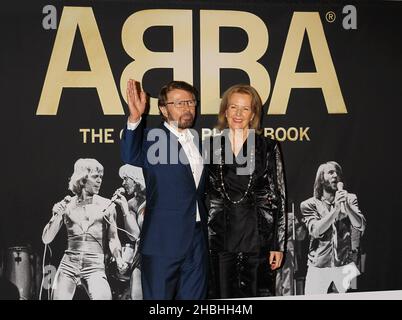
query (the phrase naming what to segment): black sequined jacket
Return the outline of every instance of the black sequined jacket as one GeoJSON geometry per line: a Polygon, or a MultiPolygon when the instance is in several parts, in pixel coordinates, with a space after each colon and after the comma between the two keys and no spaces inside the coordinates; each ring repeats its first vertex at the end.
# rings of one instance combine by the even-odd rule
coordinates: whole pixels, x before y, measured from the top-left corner
{"type": "MultiPolygon", "coordinates": [[[[286,191],[282,157],[278,142],[257,134],[255,136],[255,168],[248,193],[241,204],[254,207],[257,215],[259,247],[264,253],[270,251],[286,251],[285,234],[287,228],[286,191]]],[[[209,210],[208,222],[210,250],[216,252],[225,251],[227,245],[225,242],[229,216],[228,212],[234,204],[226,197],[222,185],[222,181],[220,171],[220,163],[224,165],[224,157],[222,151],[224,148],[223,142],[218,146],[212,142],[215,138],[210,140],[209,153],[210,151],[210,162],[213,162],[213,158],[219,156],[219,160],[207,166],[208,173],[206,195],[207,207],[209,210]]]]}

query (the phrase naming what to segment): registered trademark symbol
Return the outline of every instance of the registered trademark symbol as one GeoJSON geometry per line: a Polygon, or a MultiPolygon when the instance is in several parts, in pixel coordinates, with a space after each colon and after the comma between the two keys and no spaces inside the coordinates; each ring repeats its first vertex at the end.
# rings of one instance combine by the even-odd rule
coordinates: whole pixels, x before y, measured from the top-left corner
{"type": "Polygon", "coordinates": [[[329,11],[327,12],[325,17],[326,17],[327,22],[332,23],[336,20],[336,15],[333,11],[329,11]]]}

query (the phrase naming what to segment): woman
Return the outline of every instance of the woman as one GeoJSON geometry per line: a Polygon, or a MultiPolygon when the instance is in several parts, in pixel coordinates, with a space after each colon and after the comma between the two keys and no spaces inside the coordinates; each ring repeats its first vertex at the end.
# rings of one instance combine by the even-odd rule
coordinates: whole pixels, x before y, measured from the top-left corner
{"type": "Polygon", "coordinates": [[[218,117],[218,129],[223,131],[222,135],[213,138],[211,142],[211,163],[208,167],[208,187],[207,194],[209,206],[209,236],[212,266],[212,289],[215,298],[228,298],[257,296],[258,270],[261,261],[269,264],[273,271],[280,267],[285,249],[286,212],[285,185],[281,154],[278,142],[258,134],[262,107],[261,99],[255,89],[248,85],[234,85],[223,94],[218,117]]]}

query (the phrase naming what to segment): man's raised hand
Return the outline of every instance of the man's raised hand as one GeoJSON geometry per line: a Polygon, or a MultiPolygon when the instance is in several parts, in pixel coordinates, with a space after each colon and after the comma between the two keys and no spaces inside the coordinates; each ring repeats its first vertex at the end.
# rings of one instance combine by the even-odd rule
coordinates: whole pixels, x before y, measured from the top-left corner
{"type": "Polygon", "coordinates": [[[144,112],[146,107],[146,94],[139,85],[137,89],[137,86],[135,80],[131,79],[129,79],[127,85],[127,100],[129,108],[130,113],[129,118],[129,122],[133,123],[138,121],[144,112]]]}

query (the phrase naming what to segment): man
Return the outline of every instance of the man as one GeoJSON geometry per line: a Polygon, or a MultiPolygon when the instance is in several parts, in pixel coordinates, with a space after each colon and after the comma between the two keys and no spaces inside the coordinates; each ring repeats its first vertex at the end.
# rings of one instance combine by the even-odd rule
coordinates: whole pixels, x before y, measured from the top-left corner
{"type": "Polygon", "coordinates": [[[119,270],[123,272],[127,268],[121,257],[121,245],[118,237],[115,220],[116,212],[110,200],[98,195],[103,180],[103,167],[96,159],[78,159],[74,166],[74,172],[70,179],[69,190],[76,194],[72,198],[68,196],[54,205],[52,210],[53,216],[44,229],[42,236],[43,243],[48,244],[52,241],[64,223],[67,229],[68,245],[58,269],[53,283],[52,294],[52,300],[71,300],[78,285],[83,285],[90,299],[97,300],[108,300],[112,298],[110,287],[105,274],[104,255],[105,250],[103,246],[104,240],[108,240],[110,251],[116,260],[119,270]]]}
{"type": "Polygon", "coordinates": [[[158,129],[144,130],[144,125],[141,119],[146,106],[146,94],[136,84],[134,80],[128,80],[127,97],[130,114],[128,120],[127,127],[123,132],[121,149],[123,161],[132,165],[142,167],[146,184],[146,207],[140,245],[142,269],[142,286],[144,299],[202,299],[206,297],[207,277],[207,214],[202,200],[204,191],[203,165],[201,156],[197,147],[198,143],[189,129],[192,125],[195,117],[197,101],[197,93],[194,87],[183,81],[172,81],[162,88],[159,95],[158,103],[164,122],[158,129]]]}
{"type": "Polygon", "coordinates": [[[314,196],[301,203],[301,211],[310,236],[310,242],[308,258],[308,269],[306,277],[305,294],[326,294],[333,281],[338,292],[345,293],[350,286],[350,281],[360,274],[353,260],[352,241],[351,234],[356,231],[363,233],[366,225],[366,221],[359,208],[356,195],[343,190],[342,170],[339,164],[332,161],[320,165],[317,172],[314,187],[314,196]]]}
{"type": "Polygon", "coordinates": [[[143,223],[145,206],[145,183],[142,171],[140,168],[125,164],[119,170],[119,175],[123,180],[122,185],[127,196],[132,197],[128,201],[125,196],[118,192],[115,193],[116,197],[115,201],[120,207],[123,213],[125,229],[128,231],[130,240],[134,241],[133,253],[131,266],[132,272],[130,280],[130,295],[132,300],[142,300],[141,274],[140,267],[140,262],[138,248],[138,244],[140,237],[140,232],[143,223]]]}

